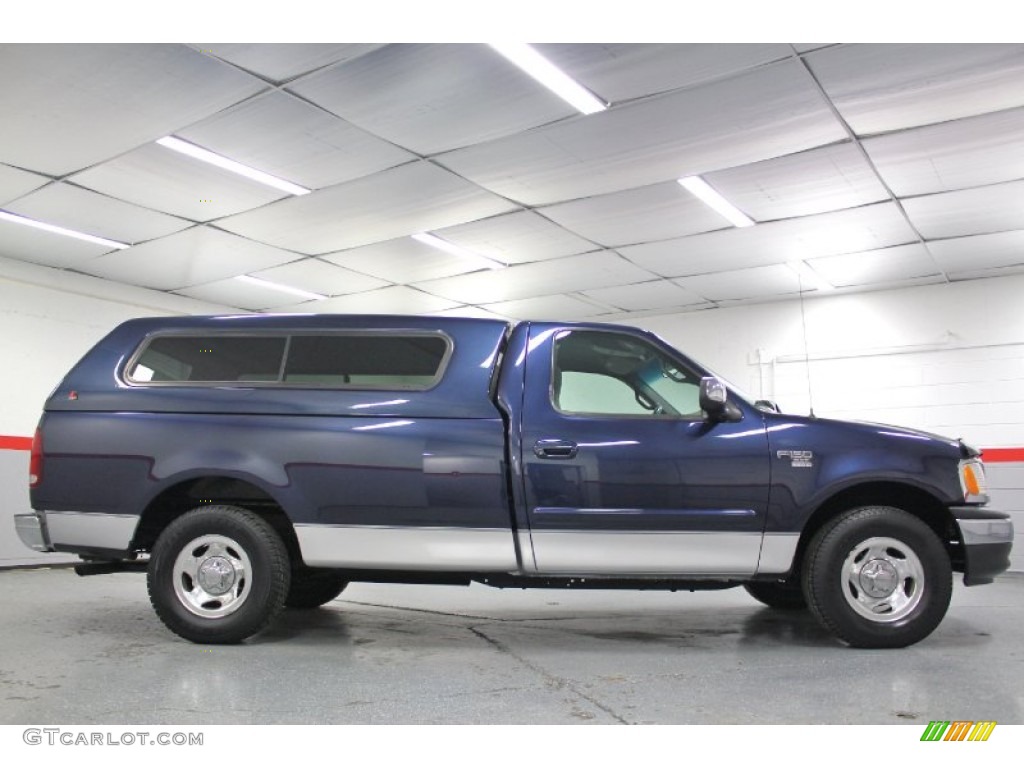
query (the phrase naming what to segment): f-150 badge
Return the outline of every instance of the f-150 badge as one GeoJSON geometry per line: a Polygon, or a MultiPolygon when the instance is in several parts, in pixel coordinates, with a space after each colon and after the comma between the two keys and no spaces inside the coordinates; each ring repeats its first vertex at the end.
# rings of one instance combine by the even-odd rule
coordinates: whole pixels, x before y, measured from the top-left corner
{"type": "Polygon", "coordinates": [[[780,459],[790,458],[792,467],[804,467],[808,468],[813,466],[813,452],[809,450],[779,450],[776,457],[780,459]]]}

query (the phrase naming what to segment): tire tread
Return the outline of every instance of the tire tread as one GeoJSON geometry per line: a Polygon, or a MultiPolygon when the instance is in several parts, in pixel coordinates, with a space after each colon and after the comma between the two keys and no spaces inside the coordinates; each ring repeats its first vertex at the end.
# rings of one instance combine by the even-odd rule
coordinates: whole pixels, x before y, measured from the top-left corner
{"type": "MultiPolygon", "coordinates": [[[[152,605],[158,617],[171,631],[192,642],[212,644],[232,644],[237,643],[265,629],[282,610],[288,593],[291,572],[287,548],[271,524],[257,514],[247,509],[226,505],[211,505],[197,508],[183,514],[170,523],[160,536],[152,552],[147,580],[147,591],[152,605]],[[245,605],[235,614],[214,622],[200,618],[183,618],[167,604],[161,594],[163,575],[158,573],[166,558],[174,558],[187,537],[196,535],[188,532],[191,527],[220,518],[220,532],[232,532],[232,528],[254,538],[256,546],[268,559],[266,574],[270,579],[263,609],[258,611],[245,605]]],[[[171,596],[167,602],[177,599],[171,596]]]]}
{"type": "Polygon", "coordinates": [[[818,621],[834,636],[854,647],[865,648],[896,648],[911,645],[925,638],[934,630],[945,614],[952,593],[952,570],[948,554],[942,542],[926,524],[917,517],[901,509],[885,506],[869,506],[850,510],[826,523],[811,539],[803,566],[803,591],[809,608],[818,621]],[[832,551],[848,532],[862,526],[866,527],[882,521],[907,527],[917,534],[934,536],[935,552],[916,552],[924,565],[927,556],[940,557],[939,563],[933,563],[946,577],[937,579],[930,575],[923,588],[937,594],[920,612],[934,614],[927,618],[883,632],[866,626],[858,628],[855,623],[842,620],[846,605],[833,606],[825,593],[827,586],[818,575],[825,567],[822,561],[834,556],[832,551]]]}

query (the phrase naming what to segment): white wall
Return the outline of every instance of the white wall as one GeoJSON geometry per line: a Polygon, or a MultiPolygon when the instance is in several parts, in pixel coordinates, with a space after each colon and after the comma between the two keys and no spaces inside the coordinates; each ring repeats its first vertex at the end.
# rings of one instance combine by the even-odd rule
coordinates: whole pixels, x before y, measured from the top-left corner
{"type": "MultiPolygon", "coordinates": [[[[871,293],[806,298],[807,351],[814,406],[817,415],[878,420],[946,432],[982,446],[1024,446],[1024,275],[871,293]]],[[[800,302],[792,301],[639,319],[633,323],[654,331],[752,394],[778,400],[785,411],[808,412],[808,380],[800,302]]]]}
{"type": "MultiPolygon", "coordinates": [[[[135,317],[177,314],[226,312],[226,308],[147,290],[122,286],[83,276],[0,258],[0,348],[3,352],[0,367],[0,437],[32,437],[46,397],[75,362],[118,323],[135,317]]],[[[14,533],[12,515],[30,511],[27,483],[28,452],[0,449],[0,566],[69,560],[68,556],[43,556],[26,549],[14,533]]]]}
{"type": "MultiPolygon", "coordinates": [[[[952,437],[960,437],[979,448],[1024,447],[1024,274],[997,278],[861,294],[807,297],[803,307],[806,318],[806,361],[801,306],[798,300],[637,319],[630,322],[656,332],[753,396],[776,400],[786,412],[808,413],[808,377],[817,416],[874,421],[918,428],[952,437]]],[[[987,463],[993,507],[1013,514],[1017,531],[1024,529],[1024,464],[987,463]]],[[[1024,568],[1024,552],[1018,552],[1014,568],[1024,568]]]]}

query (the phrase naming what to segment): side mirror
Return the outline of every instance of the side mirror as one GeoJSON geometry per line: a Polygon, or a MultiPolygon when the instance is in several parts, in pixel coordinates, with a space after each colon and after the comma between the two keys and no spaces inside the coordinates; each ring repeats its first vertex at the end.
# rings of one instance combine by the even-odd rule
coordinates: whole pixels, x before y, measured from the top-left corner
{"type": "Polygon", "coordinates": [[[738,408],[728,400],[728,389],[724,382],[714,376],[706,376],[701,379],[699,394],[699,405],[706,415],[708,421],[714,422],[723,421],[735,421],[740,419],[742,415],[738,408]]]}

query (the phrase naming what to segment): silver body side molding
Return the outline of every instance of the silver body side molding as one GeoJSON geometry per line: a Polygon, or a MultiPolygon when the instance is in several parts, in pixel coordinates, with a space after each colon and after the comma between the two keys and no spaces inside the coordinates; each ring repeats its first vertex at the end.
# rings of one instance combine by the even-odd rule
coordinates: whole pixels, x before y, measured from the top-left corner
{"type": "Polygon", "coordinates": [[[577,531],[532,531],[532,537],[538,573],[551,574],[594,573],[628,575],[752,576],[757,568],[762,538],[761,533],[577,531]]]}
{"type": "Polygon", "coordinates": [[[537,572],[537,567],[534,555],[533,544],[529,530],[519,530],[515,533],[518,539],[519,550],[522,561],[521,565],[523,572],[532,574],[537,572]]]}
{"type": "Polygon", "coordinates": [[[526,573],[552,575],[590,573],[629,575],[750,576],[756,573],[783,573],[790,569],[798,538],[798,534],[773,534],[763,540],[760,533],[576,531],[513,532],[505,529],[440,528],[298,524],[295,528],[304,562],[313,567],[514,572],[520,571],[512,536],[517,536],[523,560],[521,570],[526,573]]]}
{"type": "Polygon", "coordinates": [[[766,533],[763,538],[760,557],[757,570],[757,574],[782,574],[787,572],[791,569],[800,537],[800,533],[766,533]]]}
{"type": "Polygon", "coordinates": [[[317,567],[411,570],[514,572],[518,569],[512,531],[507,529],[441,528],[296,524],[295,529],[303,559],[307,565],[317,567]]]}
{"type": "Polygon", "coordinates": [[[139,515],[128,515],[65,511],[46,511],[37,513],[44,522],[46,534],[52,547],[61,547],[74,551],[75,548],[90,548],[114,550],[127,550],[137,527],[139,519],[139,515]]]}

